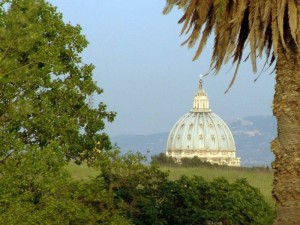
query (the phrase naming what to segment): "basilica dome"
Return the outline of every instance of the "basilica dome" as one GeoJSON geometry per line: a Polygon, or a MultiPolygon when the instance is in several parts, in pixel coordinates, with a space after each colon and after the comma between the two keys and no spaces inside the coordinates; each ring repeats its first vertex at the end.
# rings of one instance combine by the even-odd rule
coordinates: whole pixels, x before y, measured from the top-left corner
{"type": "Polygon", "coordinates": [[[166,155],[174,158],[178,161],[185,157],[192,158],[196,156],[204,161],[221,165],[240,166],[240,159],[236,157],[236,150],[233,136],[229,128],[225,122],[209,108],[209,102],[207,94],[203,90],[202,78],[199,82],[199,88],[194,97],[192,109],[178,120],[170,131],[167,143],[166,151],[166,155]]]}

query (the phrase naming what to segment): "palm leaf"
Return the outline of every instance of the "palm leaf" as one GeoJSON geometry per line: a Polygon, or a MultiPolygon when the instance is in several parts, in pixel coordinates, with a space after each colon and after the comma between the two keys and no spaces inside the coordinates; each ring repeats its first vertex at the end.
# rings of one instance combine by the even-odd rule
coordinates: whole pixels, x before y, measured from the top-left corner
{"type": "Polygon", "coordinates": [[[287,48],[285,43],[284,36],[284,26],[283,21],[284,23],[284,18],[286,6],[286,0],[277,0],[277,17],[278,29],[282,46],[286,49],[287,48]]]}
{"type": "Polygon", "coordinates": [[[249,58],[251,58],[253,72],[257,72],[256,57],[262,57],[264,50],[266,58],[265,66],[271,57],[270,64],[272,64],[276,61],[279,44],[287,48],[285,37],[285,32],[287,32],[287,24],[292,37],[296,44],[300,42],[300,7],[299,0],[166,0],[167,3],[163,13],[168,13],[174,5],[183,11],[183,15],[179,21],[182,25],[182,33],[188,34],[188,39],[181,44],[188,44],[189,48],[193,47],[198,39],[200,39],[193,60],[196,60],[202,52],[213,30],[215,35],[213,51],[210,67],[216,73],[220,70],[221,66],[226,63],[233,57],[232,63],[236,65],[232,81],[229,86],[233,84],[241,61],[246,44],[249,43],[250,49],[249,58]]]}
{"type": "Polygon", "coordinates": [[[296,44],[298,43],[297,40],[297,27],[298,23],[297,18],[297,6],[295,0],[289,0],[288,3],[288,14],[289,24],[291,35],[293,39],[296,44]]]}

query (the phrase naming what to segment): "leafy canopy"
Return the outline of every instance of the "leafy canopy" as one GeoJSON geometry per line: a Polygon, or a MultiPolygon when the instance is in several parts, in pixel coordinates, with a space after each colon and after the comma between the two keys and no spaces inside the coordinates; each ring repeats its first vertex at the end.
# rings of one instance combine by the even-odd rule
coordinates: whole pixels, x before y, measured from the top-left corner
{"type": "Polygon", "coordinates": [[[113,121],[114,113],[106,112],[106,107],[102,102],[95,108],[88,104],[88,98],[95,93],[99,95],[102,91],[92,79],[93,65],[83,64],[80,55],[88,43],[82,34],[80,26],[74,26],[64,23],[61,15],[54,7],[42,0],[8,0],[1,2],[0,9],[0,132],[1,145],[0,154],[1,162],[10,155],[19,154],[24,151],[28,151],[32,148],[44,149],[50,144],[55,143],[59,145],[59,151],[64,152],[66,159],[74,159],[80,161],[90,156],[89,151],[99,143],[101,148],[110,148],[108,135],[98,132],[104,129],[104,120],[113,121]]]}
{"type": "Polygon", "coordinates": [[[58,13],[55,8],[43,0],[8,0],[0,2],[0,138],[1,142],[0,157],[0,224],[96,224],[103,217],[103,213],[95,214],[94,209],[82,203],[83,184],[72,180],[65,167],[68,160],[75,160],[79,162],[92,159],[95,153],[93,149],[97,146],[102,150],[111,148],[108,136],[100,131],[104,129],[104,120],[113,121],[115,113],[106,112],[106,106],[101,102],[96,108],[88,104],[89,97],[94,94],[101,94],[102,89],[98,87],[92,78],[93,66],[82,63],[80,54],[88,43],[82,34],[80,26],[73,26],[62,21],[62,14],[58,13]]]}

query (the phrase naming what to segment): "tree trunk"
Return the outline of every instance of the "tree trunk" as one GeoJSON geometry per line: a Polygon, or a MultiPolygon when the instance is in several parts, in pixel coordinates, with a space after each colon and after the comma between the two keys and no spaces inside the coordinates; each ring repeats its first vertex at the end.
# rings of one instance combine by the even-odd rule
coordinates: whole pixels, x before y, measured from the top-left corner
{"type": "Polygon", "coordinates": [[[287,51],[280,45],[278,51],[278,59],[276,67],[276,83],[274,100],[273,105],[273,112],[277,119],[278,125],[278,135],[272,143],[272,150],[275,155],[275,160],[272,165],[274,171],[273,192],[272,194],[276,201],[276,225],[300,225],[300,53],[297,47],[290,37],[286,37],[287,45],[287,51]]]}

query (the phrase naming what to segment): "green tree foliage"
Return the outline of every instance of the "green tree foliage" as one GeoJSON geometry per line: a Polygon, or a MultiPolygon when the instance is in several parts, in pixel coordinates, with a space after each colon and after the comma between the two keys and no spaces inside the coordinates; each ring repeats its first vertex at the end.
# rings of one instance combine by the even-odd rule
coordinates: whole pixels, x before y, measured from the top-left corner
{"type": "Polygon", "coordinates": [[[0,15],[0,126],[0,138],[1,142],[0,158],[4,159],[9,155],[18,154],[30,146],[42,149],[48,146],[50,141],[59,144],[61,152],[64,152],[67,159],[81,160],[90,157],[88,151],[96,146],[99,142],[102,148],[110,148],[108,135],[97,133],[104,128],[104,120],[113,121],[114,114],[106,111],[106,106],[101,102],[97,108],[90,107],[87,100],[93,93],[101,94],[101,90],[92,79],[93,65],[83,64],[79,55],[88,43],[82,34],[80,26],[74,26],[64,23],[61,14],[56,12],[54,7],[42,0],[9,0],[1,2],[0,15]]]}
{"type": "Polygon", "coordinates": [[[176,163],[176,159],[171,157],[166,156],[166,154],[164,153],[159,153],[161,154],[151,156],[151,164],[155,164],[167,166],[174,166],[179,165],[176,163]]]}
{"type": "Polygon", "coordinates": [[[92,210],[81,203],[77,193],[81,190],[79,184],[72,180],[63,166],[65,163],[62,156],[58,151],[54,151],[58,146],[50,145],[42,151],[36,148],[31,150],[24,154],[20,154],[12,158],[7,159],[1,168],[0,189],[0,224],[14,225],[22,224],[26,225],[45,224],[95,224],[96,220],[92,210]]]}
{"type": "MultiPolygon", "coordinates": [[[[94,207],[98,211],[108,212],[107,216],[111,218],[107,221],[114,220],[113,216],[118,215],[122,218],[135,223],[134,219],[139,216],[143,217],[146,212],[142,206],[146,202],[151,205],[153,201],[153,196],[147,195],[149,190],[155,190],[158,185],[167,181],[167,173],[161,172],[155,165],[149,166],[144,165],[146,158],[139,154],[128,153],[120,155],[119,149],[115,148],[109,151],[97,151],[97,155],[95,160],[89,165],[99,171],[99,176],[91,180],[88,188],[92,188],[94,190],[90,192],[90,197],[88,197],[86,203],[94,207]],[[107,196],[107,200],[97,199],[94,198],[94,193],[98,193],[103,187],[107,196]],[[104,185],[99,190],[99,182],[104,185]]],[[[103,224],[106,221],[102,221],[103,224]]]]}
{"type": "Polygon", "coordinates": [[[176,158],[169,157],[164,153],[160,153],[159,155],[155,155],[151,157],[152,161],[150,162],[153,164],[157,164],[161,166],[165,166],[180,167],[178,166],[185,167],[213,167],[220,166],[217,164],[212,164],[208,162],[206,162],[202,160],[196,156],[192,158],[185,157],[180,160],[180,162],[177,161],[176,158]]]}
{"type": "Polygon", "coordinates": [[[207,182],[203,178],[196,176],[192,178],[182,176],[178,181],[168,181],[160,183],[155,190],[149,190],[148,196],[152,196],[152,204],[146,201],[142,208],[144,209],[144,215],[138,218],[134,218],[135,224],[170,224],[174,225],[187,224],[191,225],[195,224],[206,224],[210,222],[226,224],[250,224],[259,224],[263,225],[268,224],[272,224],[274,214],[269,206],[264,200],[258,189],[252,187],[244,180],[238,180],[234,183],[230,183],[223,178],[217,179],[211,182],[207,182]]]}
{"type": "MultiPolygon", "coordinates": [[[[201,160],[199,157],[195,156],[193,158],[185,157],[181,159],[181,165],[184,167],[220,167],[221,165],[216,164],[212,164],[212,163],[201,160]]],[[[229,167],[225,165],[224,165],[224,167],[229,167]]]]}
{"type": "Polygon", "coordinates": [[[114,113],[106,112],[106,107],[102,102],[96,107],[88,105],[88,98],[93,94],[101,94],[102,89],[98,87],[92,78],[93,65],[87,65],[83,63],[79,55],[88,44],[81,32],[81,27],[63,23],[61,14],[57,12],[55,8],[43,0],[9,0],[0,2],[0,138],[1,142],[0,155],[0,224],[94,224],[104,215],[95,213],[93,208],[82,204],[79,193],[83,192],[82,183],[73,181],[64,168],[68,160],[80,161],[87,159],[91,160],[94,153],[93,149],[96,145],[101,149],[111,149],[110,142],[107,134],[98,132],[104,129],[104,120],[113,121],[114,113]]]}
{"type": "Polygon", "coordinates": [[[113,216],[117,215],[129,224],[143,225],[162,224],[178,225],[185,224],[207,224],[207,222],[221,222],[228,225],[241,224],[254,224],[259,225],[272,224],[274,214],[271,208],[265,201],[259,190],[249,185],[245,179],[237,180],[231,184],[225,178],[219,178],[211,182],[206,181],[201,177],[197,176],[190,178],[183,176],[178,180],[172,181],[168,179],[168,174],[162,172],[157,168],[155,162],[151,165],[147,166],[143,164],[145,158],[140,155],[128,153],[124,155],[120,155],[118,149],[106,152],[96,150],[96,157],[90,165],[99,171],[99,176],[90,180],[85,190],[89,190],[83,201],[97,211],[103,212],[107,217],[101,223],[108,221],[114,221],[113,216]],[[95,197],[95,193],[100,194],[100,198],[95,197]],[[102,196],[106,197],[105,201],[102,196]]]}

